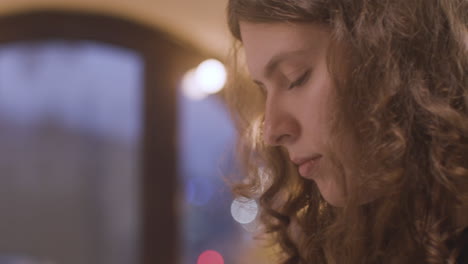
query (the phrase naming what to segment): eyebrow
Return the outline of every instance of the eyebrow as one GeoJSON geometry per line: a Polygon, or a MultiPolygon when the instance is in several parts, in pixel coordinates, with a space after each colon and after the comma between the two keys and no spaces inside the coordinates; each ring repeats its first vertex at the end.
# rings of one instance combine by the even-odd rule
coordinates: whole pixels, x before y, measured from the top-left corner
{"type": "MultiPolygon", "coordinates": [[[[298,49],[300,50],[287,51],[281,52],[273,56],[268,62],[265,67],[264,74],[267,78],[269,77],[282,62],[291,56],[298,55],[298,54],[306,52],[306,50],[304,49],[298,49]]],[[[259,85],[263,87],[263,83],[257,80],[252,81],[259,85]]]]}

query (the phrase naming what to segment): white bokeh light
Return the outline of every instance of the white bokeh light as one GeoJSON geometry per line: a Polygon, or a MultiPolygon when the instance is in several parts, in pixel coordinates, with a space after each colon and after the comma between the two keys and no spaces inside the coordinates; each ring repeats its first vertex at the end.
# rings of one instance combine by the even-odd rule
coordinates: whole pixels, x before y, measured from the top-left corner
{"type": "Polygon", "coordinates": [[[232,216],[238,223],[245,224],[252,223],[250,222],[254,221],[258,213],[258,206],[256,201],[251,199],[248,199],[244,197],[239,197],[241,198],[237,198],[232,202],[231,207],[231,212],[232,216]]]}
{"type": "Polygon", "coordinates": [[[220,61],[213,59],[209,59],[204,61],[196,68],[195,73],[195,78],[197,82],[200,86],[203,91],[208,94],[213,94],[219,92],[224,86],[226,82],[227,75],[226,70],[224,66],[220,61]]]}
{"type": "Polygon", "coordinates": [[[256,218],[255,220],[249,223],[245,224],[241,224],[242,228],[248,233],[256,235],[260,233],[261,231],[261,230],[258,218],[257,220],[256,218]]]}
{"type": "Polygon", "coordinates": [[[184,95],[193,100],[201,100],[205,98],[208,94],[204,91],[197,80],[195,76],[195,69],[192,69],[185,74],[182,80],[181,87],[184,95]]]}

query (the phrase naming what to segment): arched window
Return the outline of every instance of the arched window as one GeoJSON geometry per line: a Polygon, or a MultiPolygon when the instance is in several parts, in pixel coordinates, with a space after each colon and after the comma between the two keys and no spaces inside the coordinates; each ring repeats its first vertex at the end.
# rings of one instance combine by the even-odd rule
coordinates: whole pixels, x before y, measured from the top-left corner
{"type": "Polygon", "coordinates": [[[179,76],[203,57],[193,49],[172,41],[169,37],[147,26],[107,15],[51,11],[43,11],[0,17],[0,143],[1,147],[0,172],[2,176],[0,187],[0,207],[2,218],[0,222],[0,254],[6,262],[9,255],[20,255],[54,263],[82,264],[129,263],[175,263],[177,258],[177,225],[174,209],[177,180],[176,173],[176,87],[179,76]]]}

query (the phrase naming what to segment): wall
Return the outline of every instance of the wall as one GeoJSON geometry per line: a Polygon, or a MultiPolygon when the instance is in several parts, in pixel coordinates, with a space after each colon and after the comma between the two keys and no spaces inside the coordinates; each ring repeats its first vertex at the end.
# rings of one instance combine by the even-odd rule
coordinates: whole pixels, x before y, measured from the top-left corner
{"type": "Polygon", "coordinates": [[[14,0],[2,0],[0,3],[0,15],[5,13],[18,12],[26,10],[46,8],[51,9],[63,9],[82,10],[94,12],[104,12],[116,15],[122,17],[127,17],[140,22],[157,28],[173,35],[180,39],[188,42],[205,53],[212,54],[219,57],[224,58],[229,48],[231,42],[228,32],[225,20],[225,8],[227,0],[124,0],[14,0]]]}

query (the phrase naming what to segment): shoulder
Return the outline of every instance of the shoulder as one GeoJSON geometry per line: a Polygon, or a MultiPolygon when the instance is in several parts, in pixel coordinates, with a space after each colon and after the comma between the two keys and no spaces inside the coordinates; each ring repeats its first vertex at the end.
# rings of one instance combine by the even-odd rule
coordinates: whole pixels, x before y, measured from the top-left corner
{"type": "Polygon", "coordinates": [[[461,246],[461,248],[459,256],[457,259],[457,264],[468,264],[468,228],[464,228],[466,229],[464,230],[460,241],[462,241],[459,243],[463,243],[459,246],[461,246]]]}

